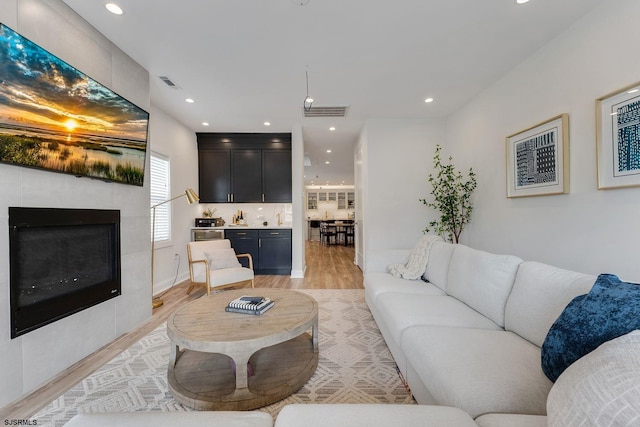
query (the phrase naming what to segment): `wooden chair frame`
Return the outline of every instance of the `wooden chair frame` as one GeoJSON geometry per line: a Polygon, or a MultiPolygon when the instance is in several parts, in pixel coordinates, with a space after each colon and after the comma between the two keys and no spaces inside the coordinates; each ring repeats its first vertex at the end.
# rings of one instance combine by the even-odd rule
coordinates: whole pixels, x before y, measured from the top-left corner
{"type": "MultiPolygon", "coordinates": [[[[205,287],[208,296],[211,294],[210,276],[209,262],[205,259],[199,260],[192,260],[190,245],[187,245],[187,251],[189,266],[189,271],[191,284],[187,290],[187,294],[190,294],[194,287],[199,286],[205,287]],[[199,263],[205,263],[205,268],[206,282],[199,282],[194,280],[193,265],[199,263]]],[[[237,286],[249,284],[250,282],[251,288],[255,287],[254,279],[247,280],[220,285],[215,286],[216,289],[224,289],[237,286]]],[[[237,259],[248,258],[249,262],[249,269],[253,270],[253,262],[251,254],[236,254],[237,259]]]]}

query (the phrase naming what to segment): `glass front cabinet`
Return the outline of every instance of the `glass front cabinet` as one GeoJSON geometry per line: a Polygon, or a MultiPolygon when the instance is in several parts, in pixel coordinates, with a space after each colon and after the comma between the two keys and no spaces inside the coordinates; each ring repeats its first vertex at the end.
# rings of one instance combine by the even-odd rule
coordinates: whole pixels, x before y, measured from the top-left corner
{"type": "Polygon", "coordinates": [[[318,208],[318,193],[316,192],[307,192],[307,209],[310,210],[317,210],[318,208]]]}

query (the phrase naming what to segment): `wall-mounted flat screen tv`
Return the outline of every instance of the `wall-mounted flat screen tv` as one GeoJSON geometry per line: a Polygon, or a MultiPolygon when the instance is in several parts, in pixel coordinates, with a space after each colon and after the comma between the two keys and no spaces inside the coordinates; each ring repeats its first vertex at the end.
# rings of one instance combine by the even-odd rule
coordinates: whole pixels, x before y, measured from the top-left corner
{"type": "Polygon", "coordinates": [[[147,144],[149,114],[78,70],[4,25],[0,23],[0,162],[141,186],[143,185],[147,144]]]}

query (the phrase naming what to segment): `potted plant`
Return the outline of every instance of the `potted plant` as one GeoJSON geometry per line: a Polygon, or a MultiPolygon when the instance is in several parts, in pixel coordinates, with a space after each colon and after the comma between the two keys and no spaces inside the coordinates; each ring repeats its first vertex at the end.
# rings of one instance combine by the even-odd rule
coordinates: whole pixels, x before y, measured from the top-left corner
{"type": "Polygon", "coordinates": [[[433,158],[434,166],[434,173],[428,175],[428,181],[432,186],[431,194],[435,200],[419,199],[423,204],[440,212],[440,218],[429,223],[424,232],[433,232],[440,235],[445,239],[453,243],[458,243],[461,234],[465,226],[470,220],[473,208],[471,200],[471,196],[477,185],[475,173],[470,167],[466,180],[461,171],[457,171],[452,163],[452,156],[447,164],[443,163],[440,155],[441,149],[440,145],[436,145],[436,150],[433,158]]]}

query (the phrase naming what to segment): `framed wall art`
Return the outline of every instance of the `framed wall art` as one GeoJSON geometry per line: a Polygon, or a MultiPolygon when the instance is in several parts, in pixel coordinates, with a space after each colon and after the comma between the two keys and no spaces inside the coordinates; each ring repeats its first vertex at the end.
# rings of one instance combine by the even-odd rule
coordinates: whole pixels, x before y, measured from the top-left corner
{"type": "Polygon", "coordinates": [[[598,189],[604,189],[640,186],[640,82],[596,100],[596,131],[598,182],[598,189]]]}
{"type": "Polygon", "coordinates": [[[569,193],[569,147],[568,114],[562,114],[546,121],[507,137],[506,142],[507,172],[507,198],[569,193]]]}

